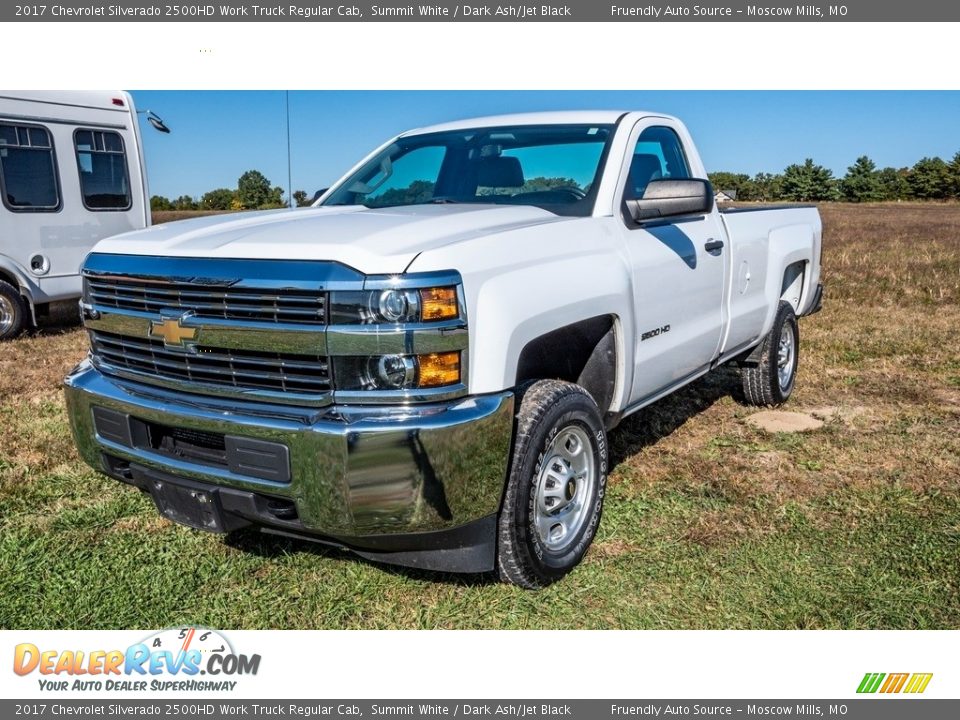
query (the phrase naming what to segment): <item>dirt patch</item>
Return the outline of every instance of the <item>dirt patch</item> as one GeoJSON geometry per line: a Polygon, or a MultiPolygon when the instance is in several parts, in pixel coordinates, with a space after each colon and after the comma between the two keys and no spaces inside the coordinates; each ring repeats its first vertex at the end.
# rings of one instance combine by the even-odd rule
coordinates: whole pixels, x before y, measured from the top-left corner
{"type": "Polygon", "coordinates": [[[867,408],[862,406],[822,406],[809,409],[807,413],[817,419],[827,422],[840,421],[838,422],[848,423],[857,418],[867,414],[867,408]]]}
{"type": "Polygon", "coordinates": [[[774,433],[806,432],[816,430],[824,426],[824,421],[819,419],[808,413],[781,411],[761,411],[750,416],[745,420],[751,425],[767,432],[774,433]]]}

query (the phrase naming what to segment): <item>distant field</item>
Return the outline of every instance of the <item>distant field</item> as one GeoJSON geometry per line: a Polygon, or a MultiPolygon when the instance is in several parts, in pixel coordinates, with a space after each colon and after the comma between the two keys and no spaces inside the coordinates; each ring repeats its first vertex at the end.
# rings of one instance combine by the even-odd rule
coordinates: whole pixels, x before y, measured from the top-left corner
{"type": "Polygon", "coordinates": [[[207,216],[223,214],[229,214],[234,211],[222,211],[200,210],[192,211],[188,210],[182,211],[173,210],[169,211],[152,211],[152,223],[157,224],[207,216]]]}
{"type": "Polygon", "coordinates": [[[187,623],[223,628],[960,628],[960,205],[853,206],[825,204],[824,278],[827,288],[824,312],[801,321],[802,351],[797,391],[786,409],[813,411],[829,419],[824,428],[807,434],[767,434],[744,422],[753,411],[737,402],[737,373],[726,368],[629,419],[611,435],[613,466],[601,530],[583,565],[564,581],[536,594],[475,577],[440,576],[385,568],[303,542],[274,539],[246,531],[225,540],[176,526],[158,517],[149,499],[90,470],[79,461],[69,436],[59,384],[64,373],[86,353],[85,334],[76,327],[50,326],[0,349],[0,628],[158,628],[187,623]]]}

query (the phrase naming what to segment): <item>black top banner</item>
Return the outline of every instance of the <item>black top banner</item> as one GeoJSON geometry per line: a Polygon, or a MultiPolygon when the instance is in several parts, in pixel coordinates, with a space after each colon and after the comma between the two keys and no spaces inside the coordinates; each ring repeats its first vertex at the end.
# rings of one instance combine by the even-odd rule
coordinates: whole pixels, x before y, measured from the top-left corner
{"type": "Polygon", "coordinates": [[[569,0],[565,3],[501,2],[454,2],[447,0],[410,4],[389,0],[336,3],[301,0],[290,2],[223,0],[213,3],[162,3],[143,0],[66,0],[31,4],[3,4],[0,8],[0,22],[102,22],[106,21],[215,22],[233,21],[252,22],[602,22],[943,22],[960,20],[960,4],[933,0],[849,0],[845,2],[802,4],[779,2],[659,2],[584,0],[569,0]]]}

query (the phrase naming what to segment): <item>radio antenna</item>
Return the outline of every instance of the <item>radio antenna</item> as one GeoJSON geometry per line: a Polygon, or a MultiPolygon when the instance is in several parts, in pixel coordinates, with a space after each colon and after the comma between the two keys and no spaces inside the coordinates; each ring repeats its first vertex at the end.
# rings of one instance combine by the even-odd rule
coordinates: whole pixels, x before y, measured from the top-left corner
{"type": "Polygon", "coordinates": [[[295,207],[295,203],[293,195],[292,179],[291,144],[290,121],[289,90],[285,90],[286,112],[286,123],[287,145],[288,181],[288,204],[291,209],[295,207]]]}

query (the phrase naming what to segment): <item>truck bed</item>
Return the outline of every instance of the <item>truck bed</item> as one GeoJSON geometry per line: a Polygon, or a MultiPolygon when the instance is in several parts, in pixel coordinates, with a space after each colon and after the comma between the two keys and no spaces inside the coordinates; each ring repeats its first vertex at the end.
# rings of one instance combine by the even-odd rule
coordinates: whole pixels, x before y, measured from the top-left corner
{"type": "Polygon", "coordinates": [[[815,205],[784,204],[724,209],[720,216],[730,240],[730,271],[726,296],[730,324],[723,347],[725,352],[731,352],[755,342],[768,332],[781,299],[791,302],[797,315],[802,315],[812,310],[817,300],[817,288],[820,276],[821,221],[815,205]]]}
{"type": "Polygon", "coordinates": [[[744,206],[725,206],[717,205],[718,211],[722,214],[732,214],[741,213],[762,212],[772,210],[815,208],[816,206],[811,203],[762,203],[744,206]]]}

